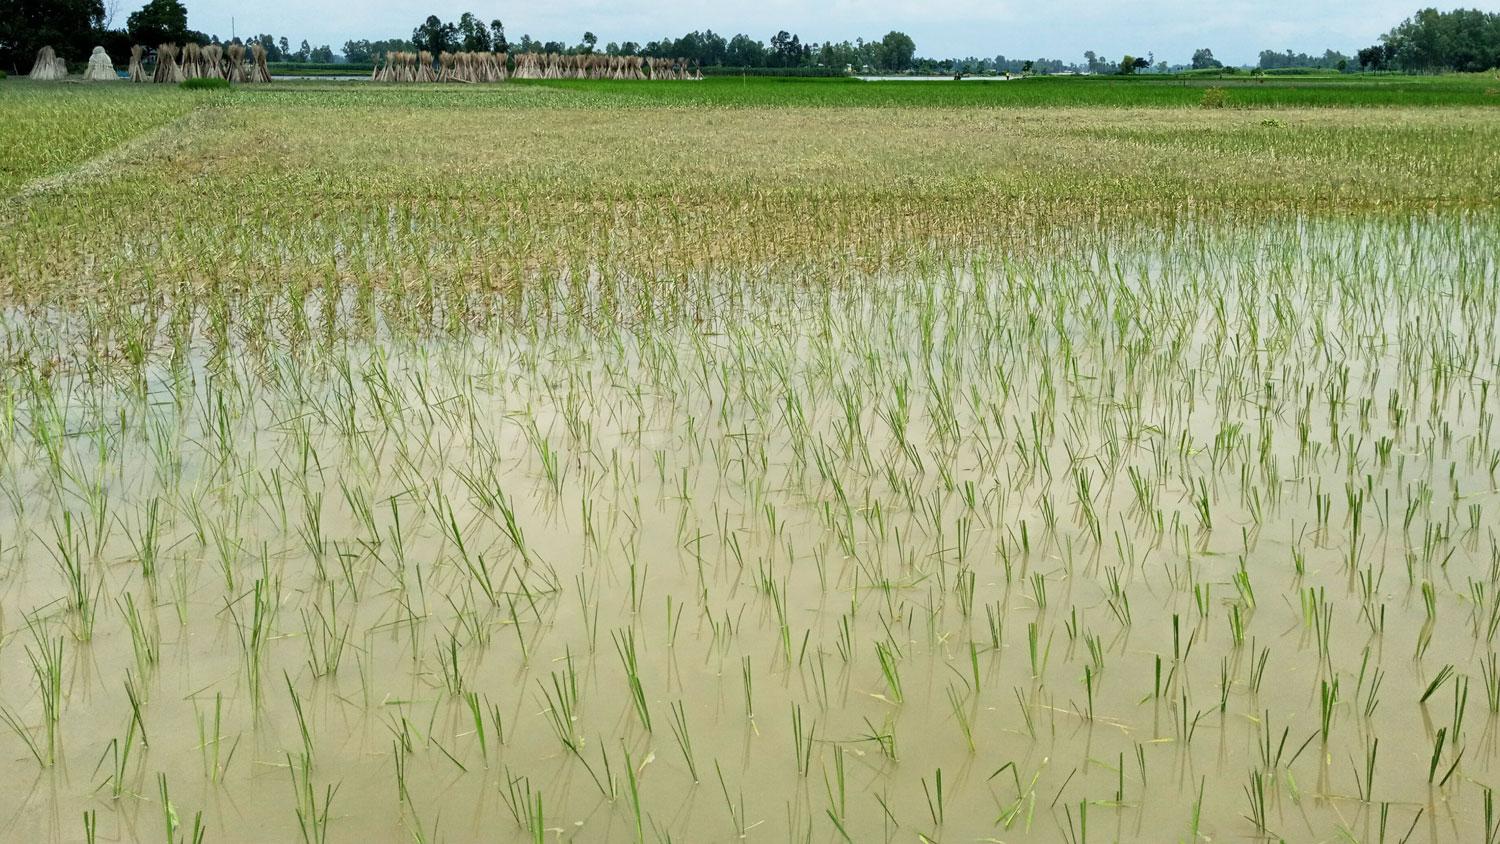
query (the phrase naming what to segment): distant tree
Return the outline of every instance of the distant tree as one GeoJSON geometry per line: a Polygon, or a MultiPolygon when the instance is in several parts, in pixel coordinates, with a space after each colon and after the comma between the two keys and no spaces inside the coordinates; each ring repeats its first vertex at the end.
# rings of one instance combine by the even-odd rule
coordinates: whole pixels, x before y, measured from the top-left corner
{"type": "Polygon", "coordinates": [[[1194,69],[1206,69],[1219,68],[1223,67],[1222,63],[1215,58],[1210,48],[1200,48],[1194,52],[1191,61],[1191,67],[1194,69]]]}
{"type": "Polygon", "coordinates": [[[903,71],[911,68],[916,49],[914,40],[904,33],[897,31],[891,31],[884,36],[880,42],[885,63],[888,68],[895,71],[903,71]]]}
{"type": "Polygon", "coordinates": [[[1500,67],[1500,13],[1485,12],[1477,9],[1457,9],[1447,12],[1427,7],[1382,36],[1385,53],[1384,63],[1409,72],[1426,72],[1446,70],[1474,72],[1500,67]]]}
{"type": "Polygon", "coordinates": [[[466,12],[461,15],[457,28],[459,47],[466,51],[489,51],[491,43],[490,31],[484,22],[471,12],[466,12]]]}
{"type": "Polygon", "coordinates": [[[411,41],[421,50],[426,50],[435,54],[445,51],[451,52],[457,49],[458,28],[452,23],[445,23],[435,15],[429,15],[424,22],[413,30],[411,41]]]}
{"type": "Polygon", "coordinates": [[[276,62],[284,60],[284,54],[279,46],[275,37],[269,34],[259,34],[248,39],[248,44],[260,44],[262,48],[266,51],[268,61],[276,62]]]}
{"type": "Polygon", "coordinates": [[[153,48],[162,43],[184,43],[188,40],[187,10],[180,0],[151,0],[144,7],[128,16],[126,28],[134,42],[153,48]]]}
{"type": "Polygon", "coordinates": [[[509,45],[506,38],[502,22],[498,18],[490,21],[490,37],[491,49],[497,52],[509,52],[509,45]]]}
{"type": "Polygon", "coordinates": [[[1348,63],[1348,57],[1336,51],[1329,49],[1319,56],[1296,52],[1289,49],[1281,53],[1271,50],[1263,50],[1259,55],[1258,68],[1265,70],[1288,68],[1307,68],[1336,69],[1341,61],[1348,63]]]}
{"type": "Polygon", "coordinates": [[[288,38],[284,36],[277,41],[279,60],[284,61],[291,60],[292,52],[288,38]]]}
{"type": "Polygon", "coordinates": [[[309,61],[323,63],[330,63],[334,61],[334,53],[329,45],[322,45],[312,49],[309,54],[309,61]]]}
{"type": "Polygon", "coordinates": [[[311,60],[311,48],[307,40],[303,39],[300,44],[298,51],[293,55],[293,60],[301,62],[306,62],[311,60]]]}
{"type": "Polygon", "coordinates": [[[592,32],[586,31],[583,35],[580,45],[579,52],[583,54],[592,54],[595,50],[598,40],[596,35],[592,32]]]}
{"type": "Polygon", "coordinates": [[[726,64],[738,67],[761,67],[765,65],[767,49],[763,43],[744,34],[738,34],[729,40],[727,48],[726,64]]]}
{"type": "Polygon", "coordinates": [[[1094,51],[1090,50],[1084,53],[1087,65],[1087,70],[1091,73],[1097,72],[1101,63],[1098,57],[1094,51]]]}
{"type": "Polygon", "coordinates": [[[105,8],[101,0],[0,0],[0,66],[12,73],[28,73],[37,51],[44,46],[52,46],[62,58],[77,61],[85,59],[92,48],[92,32],[103,27],[105,8]]]}
{"type": "Polygon", "coordinates": [[[1386,63],[1386,49],[1384,45],[1375,45],[1359,50],[1357,56],[1360,67],[1365,70],[1380,70],[1384,68],[1386,63]]]}
{"type": "Polygon", "coordinates": [[[378,61],[387,54],[393,52],[410,52],[416,49],[413,43],[404,39],[388,39],[379,41],[359,40],[347,41],[343,46],[344,60],[352,64],[363,64],[378,61]]]}
{"type": "Polygon", "coordinates": [[[785,30],[780,30],[770,40],[771,53],[774,57],[776,67],[785,67],[794,65],[797,55],[800,51],[800,41],[794,46],[795,36],[785,30]]]}
{"type": "Polygon", "coordinates": [[[372,53],[370,41],[366,39],[354,40],[345,41],[342,48],[345,61],[354,64],[362,64],[374,61],[376,57],[372,53]]]}

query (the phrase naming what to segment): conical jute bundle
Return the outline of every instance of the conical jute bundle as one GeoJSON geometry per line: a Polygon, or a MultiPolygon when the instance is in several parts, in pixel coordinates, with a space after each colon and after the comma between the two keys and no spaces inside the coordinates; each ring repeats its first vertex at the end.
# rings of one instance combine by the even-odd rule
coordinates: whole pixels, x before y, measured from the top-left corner
{"type": "Polygon", "coordinates": [[[265,48],[260,43],[251,43],[250,48],[253,60],[246,81],[253,83],[267,83],[271,81],[267,65],[267,56],[265,48]]]}
{"type": "Polygon", "coordinates": [[[244,63],[245,47],[240,44],[229,44],[226,48],[227,58],[225,62],[225,78],[232,82],[237,83],[246,81],[246,73],[244,63]]]}
{"type": "Polygon", "coordinates": [[[483,82],[503,82],[506,77],[505,73],[506,55],[502,53],[477,53],[476,81],[483,82]]]}
{"type": "Polygon", "coordinates": [[[559,79],[563,78],[562,64],[561,57],[556,54],[548,53],[545,57],[545,66],[543,74],[543,78],[550,79],[559,79]]]}
{"type": "Polygon", "coordinates": [[[149,82],[150,78],[143,69],[143,59],[146,48],[138,44],[131,47],[131,57],[128,68],[127,75],[130,82],[139,83],[149,82]]]}
{"type": "Polygon", "coordinates": [[[414,81],[419,82],[434,82],[438,80],[433,65],[433,55],[427,51],[420,51],[418,55],[418,65],[416,69],[416,77],[414,81]]]}
{"type": "Polygon", "coordinates": [[[58,57],[52,47],[44,46],[39,49],[29,77],[30,79],[40,81],[54,81],[66,78],[67,72],[65,63],[58,57]]]}
{"type": "Polygon", "coordinates": [[[177,62],[178,48],[175,43],[159,45],[157,52],[157,61],[153,81],[159,83],[169,83],[173,84],[182,82],[184,78],[182,69],[177,62]]]}
{"type": "Polygon", "coordinates": [[[411,81],[406,78],[408,59],[408,54],[400,51],[386,53],[384,65],[380,72],[378,81],[387,82],[400,82],[411,81]]]}
{"type": "Polygon", "coordinates": [[[445,51],[441,51],[438,56],[439,68],[438,77],[438,81],[446,82],[451,81],[459,81],[459,76],[455,69],[457,59],[456,55],[445,51]]]}
{"type": "Polygon", "coordinates": [[[379,63],[372,66],[371,80],[377,82],[385,82],[396,81],[394,65],[397,59],[397,54],[390,52],[386,52],[379,63]]]}
{"type": "Polygon", "coordinates": [[[188,42],[183,48],[181,65],[183,77],[187,79],[198,78],[203,75],[201,63],[201,46],[195,42],[188,42]]]}
{"type": "Polygon", "coordinates": [[[117,81],[119,77],[110,58],[102,46],[96,46],[91,55],[88,67],[84,75],[85,81],[117,81]]]}
{"type": "Polygon", "coordinates": [[[204,47],[202,53],[202,64],[205,76],[210,76],[218,78],[226,78],[221,45],[211,44],[204,47]]]}

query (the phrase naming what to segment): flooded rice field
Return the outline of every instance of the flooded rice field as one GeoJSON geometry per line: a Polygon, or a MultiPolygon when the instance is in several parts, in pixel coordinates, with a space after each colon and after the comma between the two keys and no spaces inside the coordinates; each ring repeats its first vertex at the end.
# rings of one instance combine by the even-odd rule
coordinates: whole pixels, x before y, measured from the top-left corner
{"type": "Polygon", "coordinates": [[[144,315],[110,367],[50,353],[92,327],[87,313],[10,312],[0,440],[0,834],[6,840],[415,841],[1494,841],[1500,620],[1500,444],[1494,441],[1500,230],[1492,214],[1270,220],[1031,257],[997,251],[838,285],[701,277],[665,283],[581,274],[508,293],[503,315],[471,329],[414,335],[356,296],[305,302],[266,321],[241,306],[144,315]]]}

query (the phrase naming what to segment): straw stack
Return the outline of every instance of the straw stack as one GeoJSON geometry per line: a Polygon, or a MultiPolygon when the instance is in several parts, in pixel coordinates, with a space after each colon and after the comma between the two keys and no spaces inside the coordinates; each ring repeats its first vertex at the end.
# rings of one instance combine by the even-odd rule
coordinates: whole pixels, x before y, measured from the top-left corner
{"type": "Polygon", "coordinates": [[[183,47],[181,65],[183,78],[188,79],[198,78],[203,75],[201,61],[201,46],[194,42],[189,42],[183,47]]]}
{"type": "Polygon", "coordinates": [[[38,81],[53,81],[65,79],[67,75],[66,65],[55,53],[52,47],[44,46],[39,49],[32,69],[29,78],[38,81]]]}
{"type": "Polygon", "coordinates": [[[202,48],[201,59],[201,65],[202,75],[217,78],[227,78],[223,56],[223,51],[220,45],[210,44],[202,48]]]}
{"type": "Polygon", "coordinates": [[[130,82],[137,83],[150,82],[151,78],[145,73],[143,66],[143,59],[146,48],[138,44],[131,47],[131,57],[128,68],[127,75],[130,82]]]}
{"type": "Polygon", "coordinates": [[[267,56],[264,47],[258,43],[251,43],[250,48],[253,59],[246,81],[253,83],[267,83],[271,81],[267,65],[267,56]]]}
{"type": "Polygon", "coordinates": [[[185,77],[182,67],[178,64],[177,59],[180,50],[175,43],[159,45],[157,52],[157,62],[153,81],[159,83],[175,84],[184,81],[185,77]]]}
{"type": "Polygon", "coordinates": [[[246,82],[246,73],[244,61],[245,47],[240,44],[229,44],[226,48],[227,57],[224,64],[225,70],[225,78],[234,83],[246,82]]]}
{"type": "Polygon", "coordinates": [[[96,46],[93,50],[84,78],[85,81],[117,81],[119,77],[110,58],[102,46],[96,46]]]}

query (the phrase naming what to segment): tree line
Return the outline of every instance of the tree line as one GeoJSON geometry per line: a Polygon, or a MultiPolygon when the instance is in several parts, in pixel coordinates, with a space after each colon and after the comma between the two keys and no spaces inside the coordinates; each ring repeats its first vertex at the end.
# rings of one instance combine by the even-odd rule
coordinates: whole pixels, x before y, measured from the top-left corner
{"type": "Polygon", "coordinates": [[[1358,51],[1358,57],[1361,67],[1373,70],[1397,70],[1409,72],[1463,71],[1474,72],[1500,68],[1500,13],[1489,13],[1476,9],[1457,9],[1446,13],[1427,7],[1401,23],[1381,38],[1379,43],[1358,51]]]}
{"type": "Polygon", "coordinates": [[[235,37],[221,41],[220,36],[189,29],[187,11],[181,0],[152,0],[128,16],[120,27],[112,17],[113,4],[107,7],[103,0],[0,0],[0,68],[13,73],[27,73],[38,48],[51,45],[64,59],[82,63],[96,45],[102,46],[118,64],[128,58],[132,44],[141,44],[153,49],[162,43],[239,44],[257,43],[266,49],[268,61],[333,62],[337,56],[329,45],[312,46],[305,39],[294,49],[288,37],[259,34],[243,39],[235,37]]]}
{"type": "Polygon", "coordinates": [[[679,37],[668,37],[643,43],[631,41],[610,41],[601,45],[595,33],[585,31],[576,43],[552,40],[542,41],[524,33],[517,41],[507,38],[502,20],[485,20],[467,11],[455,22],[445,22],[433,14],[413,29],[410,40],[346,41],[344,54],[350,62],[366,62],[389,50],[426,50],[433,53],[458,51],[535,52],[565,54],[595,54],[685,59],[705,67],[788,68],[815,66],[869,68],[896,72],[914,68],[916,45],[909,35],[894,30],[879,39],[817,43],[803,41],[800,36],[782,29],[765,42],[742,33],[727,37],[711,30],[693,31],[679,37]]]}
{"type": "MultiPolygon", "coordinates": [[[[880,72],[1053,73],[1068,71],[1129,74],[1144,70],[1210,69],[1224,67],[1206,47],[1195,52],[1189,65],[1170,66],[1149,53],[1144,57],[1126,55],[1116,62],[1088,50],[1081,65],[1052,59],[977,58],[937,59],[917,57],[915,41],[904,33],[894,30],[879,38],[814,42],[782,29],[765,42],[742,33],[727,37],[707,29],[646,42],[610,41],[601,46],[595,33],[585,32],[577,42],[535,39],[529,33],[511,41],[501,21],[466,12],[452,23],[431,15],[414,27],[409,37],[346,40],[339,55],[328,45],[313,46],[304,38],[295,49],[288,37],[262,33],[221,42],[219,36],[190,30],[183,0],[152,0],[117,27],[105,0],[0,0],[0,69],[25,73],[39,47],[51,45],[66,59],[81,63],[97,43],[122,62],[133,43],[153,47],[162,43],[258,43],[272,62],[345,62],[368,65],[392,50],[535,52],[681,58],[705,67],[737,67],[763,69],[816,67],[880,72]]],[[[1257,68],[1268,71],[1291,68],[1388,70],[1410,72],[1479,71],[1500,67],[1500,14],[1465,8],[1444,12],[1429,8],[1419,11],[1353,57],[1329,49],[1320,56],[1290,51],[1262,50],[1257,68]]]]}

